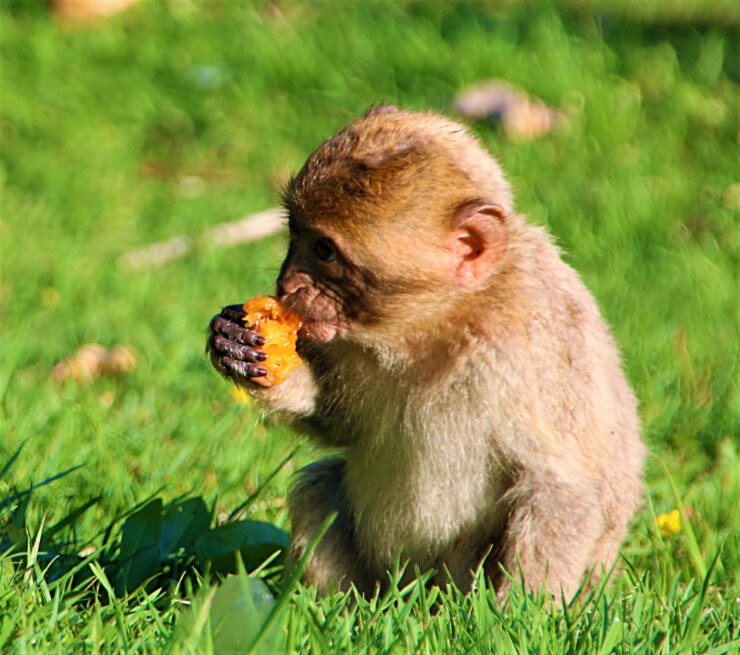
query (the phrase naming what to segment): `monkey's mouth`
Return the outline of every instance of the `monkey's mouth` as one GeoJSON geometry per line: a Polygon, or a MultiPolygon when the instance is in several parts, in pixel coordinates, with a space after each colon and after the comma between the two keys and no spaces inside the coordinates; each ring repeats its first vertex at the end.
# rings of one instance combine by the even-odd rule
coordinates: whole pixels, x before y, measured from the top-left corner
{"type": "Polygon", "coordinates": [[[339,330],[337,310],[323,302],[316,302],[315,295],[308,304],[302,296],[294,294],[289,294],[280,299],[285,306],[300,316],[302,324],[298,334],[299,338],[307,342],[320,343],[331,341],[339,330]]]}
{"type": "Polygon", "coordinates": [[[336,324],[326,321],[308,318],[302,318],[302,325],[298,334],[299,338],[309,342],[318,343],[329,342],[337,333],[338,329],[336,324]]]}

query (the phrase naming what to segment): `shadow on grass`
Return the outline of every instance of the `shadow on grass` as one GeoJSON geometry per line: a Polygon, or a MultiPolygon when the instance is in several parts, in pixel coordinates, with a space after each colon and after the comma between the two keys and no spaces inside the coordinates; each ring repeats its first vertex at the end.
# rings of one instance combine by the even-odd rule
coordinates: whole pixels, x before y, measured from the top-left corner
{"type": "MultiPolygon", "coordinates": [[[[161,498],[148,498],[114,519],[93,538],[82,541],[77,538],[74,528],[77,521],[84,513],[99,502],[100,497],[93,498],[73,509],[61,520],[49,526],[42,525],[33,532],[26,522],[27,509],[34,490],[69,474],[80,467],[74,467],[20,491],[12,489],[0,503],[0,556],[9,557],[17,570],[38,568],[47,585],[70,578],[74,587],[80,587],[97,577],[106,592],[121,598],[141,587],[146,591],[177,585],[185,578],[207,573],[223,576],[237,572],[237,562],[241,561],[246,571],[263,570],[267,575],[280,569],[283,553],[289,542],[289,534],[269,523],[251,520],[230,520],[214,526],[215,511],[202,497],[183,497],[164,503],[161,498]],[[102,546],[92,545],[102,539],[102,546]]],[[[21,450],[22,445],[0,471],[0,481],[7,475],[21,450]]]]}

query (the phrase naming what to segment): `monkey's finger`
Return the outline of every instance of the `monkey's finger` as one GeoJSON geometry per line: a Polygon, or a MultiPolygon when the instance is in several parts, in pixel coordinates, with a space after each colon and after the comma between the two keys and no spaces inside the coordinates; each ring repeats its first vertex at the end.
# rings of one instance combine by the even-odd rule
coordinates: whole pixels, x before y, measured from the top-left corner
{"type": "Polygon", "coordinates": [[[223,356],[220,361],[227,372],[231,372],[246,378],[265,377],[268,373],[267,369],[257,364],[240,361],[227,356],[223,356]]]}
{"type": "Polygon", "coordinates": [[[267,354],[264,352],[252,347],[240,344],[232,340],[226,338],[217,333],[213,333],[212,338],[212,349],[219,353],[227,355],[235,359],[248,362],[261,362],[267,360],[267,354]]]}
{"type": "Polygon", "coordinates": [[[262,346],[265,342],[265,338],[254,331],[244,328],[218,314],[212,319],[210,327],[212,331],[223,335],[242,344],[254,346],[262,346]]]}
{"type": "Polygon", "coordinates": [[[225,318],[235,322],[242,322],[244,318],[245,314],[244,310],[242,305],[231,305],[223,307],[220,315],[225,318]]]}

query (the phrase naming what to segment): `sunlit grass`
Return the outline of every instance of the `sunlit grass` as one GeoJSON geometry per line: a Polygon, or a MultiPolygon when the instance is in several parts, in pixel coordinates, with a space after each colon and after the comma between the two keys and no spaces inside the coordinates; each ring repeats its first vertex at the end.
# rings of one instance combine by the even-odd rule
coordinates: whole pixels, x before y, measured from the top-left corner
{"type": "Polygon", "coordinates": [[[532,143],[509,143],[495,126],[472,126],[509,173],[520,210],[551,229],[596,296],[622,348],[626,369],[640,399],[644,436],[653,454],[648,464],[647,501],[623,548],[624,560],[609,589],[565,613],[547,614],[544,600],[513,596],[502,615],[489,589],[462,598],[454,589],[429,590],[420,582],[376,600],[316,599],[299,587],[281,618],[280,648],[372,652],[648,652],[730,652],[740,629],[740,521],[738,275],[740,244],[737,161],[740,106],[737,36],[713,3],[692,2],[689,18],[658,2],[634,12],[631,3],[600,2],[601,12],[575,1],[555,5],[519,3],[197,3],[148,0],[94,29],[64,29],[50,20],[43,2],[4,1],[1,6],[0,179],[3,187],[0,221],[0,467],[23,443],[27,444],[0,485],[0,499],[79,464],[80,469],[35,491],[27,512],[27,549],[0,561],[0,650],[49,652],[137,651],[207,652],[217,640],[208,611],[217,592],[191,578],[173,587],[136,592],[108,603],[102,576],[83,563],[88,581],[78,588],[73,577],[49,582],[33,545],[44,515],[47,528],[96,495],[101,500],[75,520],[76,537],[101,545],[101,529],[148,497],[202,496],[224,516],[261,488],[248,515],[288,530],[284,501],[293,471],[318,453],[249,406],[237,403],[204,358],[205,326],[220,306],[271,290],[285,245],[283,236],[229,249],[211,249],[198,239],[210,226],[273,206],[280,181],[323,139],[379,99],[414,108],[447,111],[454,92],[484,77],[504,77],[566,112],[568,127],[532,143]],[[50,377],[55,362],[90,342],[131,345],[138,353],[138,368],[127,376],[59,386],[50,377]],[[158,268],[130,272],[118,260],[128,249],[183,235],[195,240],[191,254],[158,268]],[[655,515],[682,511],[682,532],[661,537],[655,515]],[[263,484],[297,442],[298,454],[263,484]]]}

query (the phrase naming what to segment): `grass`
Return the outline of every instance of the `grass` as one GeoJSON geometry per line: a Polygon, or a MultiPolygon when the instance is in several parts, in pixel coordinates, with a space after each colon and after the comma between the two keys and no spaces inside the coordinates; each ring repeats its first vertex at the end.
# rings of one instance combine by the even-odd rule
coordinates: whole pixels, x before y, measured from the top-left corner
{"type": "MultiPolygon", "coordinates": [[[[3,531],[26,544],[22,552],[0,558],[0,649],[4,652],[237,652],[253,639],[278,597],[282,611],[260,648],[280,651],[633,653],[732,652],[740,642],[740,436],[738,267],[740,240],[737,160],[740,106],[737,9],[729,2],[634,3],[626,1],[535,3],[315,2],[147,1],[92,29],[67,29],[52,21],[41,0],[0,2],[2,213],[0,217],[0,466],[26,444],[0,483],[0,499],[77,465],[81,468],[34,491],[19,529],[6,511],[3,531]],[[216,516],[227,514],[259,490],[247,513],[286,530],[285,496],[292,474],[318,451],[233,398],[203,357],[205,325],[219,307],[271,289],[286,244],[282,236],[230,249],[210,249],[198,238],[208,227],[276,204],[275,183],[300,164],[316,145],[375,101],[445,111],[457,89],[486,77],[504,77],[568,113],[568,128],[531,143],[511,143],[494,127],[476,123],[473,127],[509,173],[520,209],[552,231],[597,298],[622,348],[626,369],[640,399],[645,438],[650,448],[646,502],[624,545],[622,566],[609,586],[562,613],[547,613],[544,599],[515,593],[502,613],[483,584],[465,598],[453,589],[427,589],[421,580],[369,601],[339,595],[317,601],[307,588],[267,587],[241,573],[219,588],[193,575],[115,596],[95,552],[80,561],[78,573],[51,580],[37,536],[91,498],[101,499],[58,533],[72,544],[104,546],[101,530],[148,498],[204,497],[216,516]],[[88,342],[131,345],[138,351],[138,368],[127,376],[61,387],[50,378],[54,363],[88,342]],[[117,262],[127,250],[182,234],[196,240],[193,253],[161,267],[131,272],[117,262]],[[677,507],[684,513],[681,533],[662,538],[654,517],[677,507]],[[270,477],[297,442],[296,456],[270,477]]],[[[120,538],[120,519],[108,538],[120,538]]]]}

